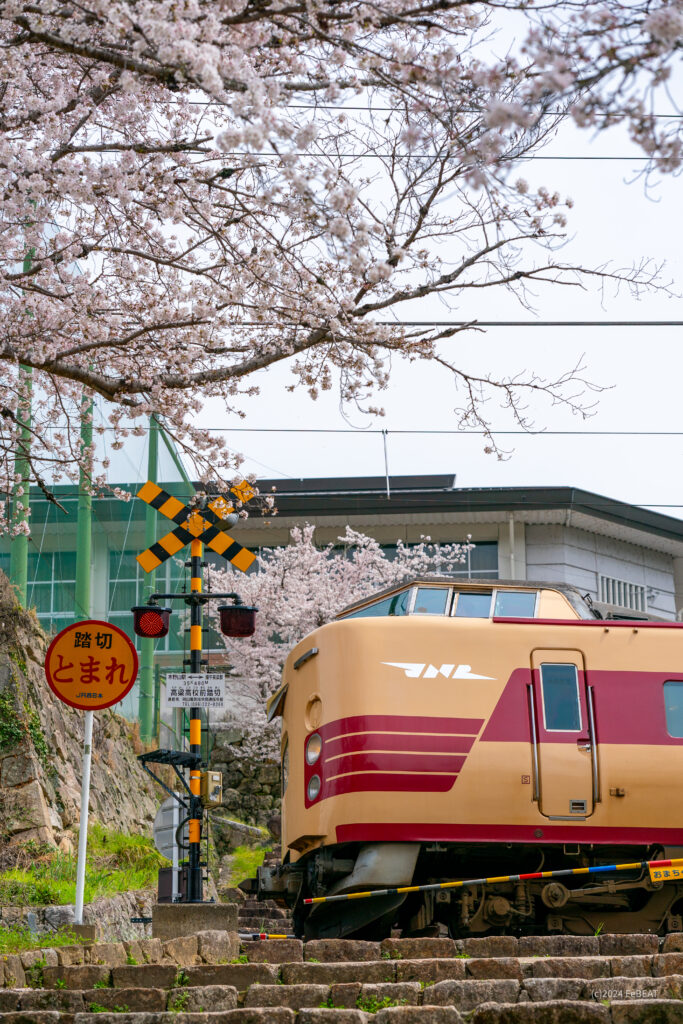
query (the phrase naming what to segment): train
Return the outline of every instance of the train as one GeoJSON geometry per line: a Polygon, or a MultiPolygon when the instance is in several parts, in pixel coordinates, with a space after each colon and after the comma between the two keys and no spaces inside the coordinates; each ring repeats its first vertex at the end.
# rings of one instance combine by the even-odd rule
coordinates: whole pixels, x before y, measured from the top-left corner
{"type": "Polygon", "coordinates": [[[428,577],[412,579],[346,607],[335,619],[310,633],[288,654],[280,687],[266,705],[270,721],[281,716],[282,818],[282,863],[261,867],[251,889],[262,899],[275,899],[292,908],[295,933],[306,938],[382,938],[391,934],[470,936],[491,934],[637,932],[662,933],[682,930],[683,883],[652,881],[646,869],[624,872],[613,878],[581,873],[559,881],[542,879],[307,905],[307,898],[455,880],[681,857],[683,849],[683,623],[603,616],[572,585],[428,577]]]}

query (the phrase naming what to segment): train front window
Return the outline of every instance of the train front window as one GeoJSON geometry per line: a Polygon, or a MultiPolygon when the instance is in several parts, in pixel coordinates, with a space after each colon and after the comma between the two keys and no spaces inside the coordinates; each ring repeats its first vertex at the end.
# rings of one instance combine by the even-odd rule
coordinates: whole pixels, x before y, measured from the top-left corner
{"type": "Polygon", "coordinates": [[[664,683],[664,696],[667,732],[671,736],[677,738],[683,738],[683,681],[669,681],[664,683]]]}
{"type": "Polygon", "coordinates": [[[415,604],[413,610],[413,614],[421,614],[444,615],[446,612],[450,592],[450,588],[422,587],[418,587],[415,604]]]}
{"type": "Polygon", "coordinates": [[[581,714],[579,698],[578,673],[576,666],[572,664],[544,664],[540,667],[543,702],[544,726],[546,731],[579,731],[581,727],[581,714]]]}
{"type": "Polygon", "coordinates": [[[408,615],[410,602],[411,590],[408,589],[378,602],[368,605],[349,614],[346,618],[359,617],[408,615]]]}
{"type": "Polygon", "coordinates": [[[454,613],[456,617],[489,618],[492,596],[492,591],[483,592],[471,591],[464,591],[457,594],[457,602],[454,613]]]}
{"type": "Polygon", "coordinates": [[[496,597],[494,616],[513,618],[530,618],[534,617],[537,596],[535,592],[525,591],[520,592],[499,590],[496,597]]]}

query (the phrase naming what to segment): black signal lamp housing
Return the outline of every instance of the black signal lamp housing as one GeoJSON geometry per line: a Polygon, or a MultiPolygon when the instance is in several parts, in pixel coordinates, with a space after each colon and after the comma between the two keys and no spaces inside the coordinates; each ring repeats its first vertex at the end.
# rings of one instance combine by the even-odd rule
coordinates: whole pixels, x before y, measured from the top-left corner
{"type": "Polygon", "coordinates": [[[142,638],[157,639],[165,637],[169,631],[171,609],[161,607],[155,604],[136,606],[131,609],[134,617],[134,633],[142,638]]]}
{"type": "Polygon", "coordinates": [[[237,638],[253,636],[255,629],[255,615],[259,608],[245,605],[238,600],[233,605],[222,605],[218,607],[221,632],[226,636],[237,638]]]}

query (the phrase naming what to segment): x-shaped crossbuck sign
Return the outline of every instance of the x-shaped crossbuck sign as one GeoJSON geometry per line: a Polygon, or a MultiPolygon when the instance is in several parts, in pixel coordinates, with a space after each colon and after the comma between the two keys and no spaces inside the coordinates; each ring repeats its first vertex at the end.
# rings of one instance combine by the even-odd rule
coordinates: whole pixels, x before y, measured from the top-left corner
{"type": "MultiPolygon", "coordinates": [[[[151,481],[147,481],[136,495],[178,526],[135,558],[147,574],[159,567],[164,561],[176,554],[187,544],[194,540],[200,540],[242,572],[246,572],[257,557],[226,533],[220,523],[236,510],[224,496],[219,496],[209,501],[201,511],[185,504],[151,481]]],[[[230,489],[230,493],[243,504],[257,493],[245,480],[230,489]]]]}

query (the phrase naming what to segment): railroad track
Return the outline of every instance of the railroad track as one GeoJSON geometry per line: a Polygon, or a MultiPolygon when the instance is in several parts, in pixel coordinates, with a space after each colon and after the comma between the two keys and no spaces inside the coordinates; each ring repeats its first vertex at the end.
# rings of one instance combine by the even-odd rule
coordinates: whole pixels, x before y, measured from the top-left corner
{"type": "Polygon", "coordinates": [[[660,939],[652,935],[497,937],[456,940],[444,938],[389,939],[379,943],[350,940],[291,940],[248,941],[238,947],[235,932],[207,932],[162,943],[156,939],[39,951],[0,959],[0,1024],[203,1024],[433,1024],[455,1024],[466,1019],[469,1024],[647,1024],[679,1024],[683,1017],[683,932],[660,939]]]}

